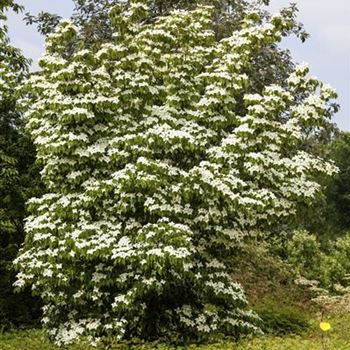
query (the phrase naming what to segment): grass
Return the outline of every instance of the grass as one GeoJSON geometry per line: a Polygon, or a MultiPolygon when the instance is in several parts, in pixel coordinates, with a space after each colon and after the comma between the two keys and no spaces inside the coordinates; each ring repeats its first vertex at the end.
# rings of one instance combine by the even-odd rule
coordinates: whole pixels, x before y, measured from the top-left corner
{"type": "MultiPolygon", "coordinates": [[[[152,350],[156,349],[161,350],[196,350],[293,350],[323,350],[320,333],[317,322],[314,320],[311,330],[303,335],[298,336],[290,335],[282,337],[278,337],[269,335],[242,340],[238,344],[231,341],[224,341],[219,343],[203,345],[178,346],[177,347],[154,343],[141,343],[134,345],[121,344],[111,348],[118,350],[152,350]]],[[[0,334],[0,350],[57,350],[60,349],[48,341],[42,331],[38,330],[25,330],[0,334]]],[[[350,314],[340,316],[333,316],[329,321],[333,328],[327,334],[327,350],[350,350],[350,314]]],[[[67,350],[91,350],[96,349],[83,344],[78,344],[67,347],[67,350]]],[[[96,350],[101,350],[101,347],[96,350]]]]}

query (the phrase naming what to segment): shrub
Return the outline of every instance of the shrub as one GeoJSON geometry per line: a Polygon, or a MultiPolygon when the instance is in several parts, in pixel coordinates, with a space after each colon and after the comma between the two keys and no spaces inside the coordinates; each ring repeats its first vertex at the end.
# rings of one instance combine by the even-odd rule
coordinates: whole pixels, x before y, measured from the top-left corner
{"type": "Polygon", "coordinates": [[[291,333],[300,335],[309,329],[310,325],[308,320],[306,316],[301,313],[300,310],[296,310],[291,308],[282,307],[274,308],[271,305],[269,308],[256,310],[262,320],[261,327],[264,333],[269,333],[280,336],[283,336],[291,333]]]}
{"type": "Polygon", "coordinates": [[[309,279],[318,279],[322,278],[323,282],[327,284],[327,280],[324,279],[322,275],[325,273],[324,267],[327,257],[321,250],[321,246],[317,239],[315,235],[313,235],[306,231],[298,231],[294,233],[292,238],[287,245],[287,251],[288,261],[293,268],[300,274],[304,276],[309,279]]]}
{"type": "Polygon", "coordinates": [[[322,243],[318,242],[317,237],[305,231],[297,231],[287,245],[287,251],[288,255],[287,260],[299,275],[309,280],[315,280],[319,282],[321,287],[333,290],[335,285],[340,284],[347,286],[346,276],[350,273],[350,234],[346,235],[333,241],[329,239],[328,241],[322,243]]]}

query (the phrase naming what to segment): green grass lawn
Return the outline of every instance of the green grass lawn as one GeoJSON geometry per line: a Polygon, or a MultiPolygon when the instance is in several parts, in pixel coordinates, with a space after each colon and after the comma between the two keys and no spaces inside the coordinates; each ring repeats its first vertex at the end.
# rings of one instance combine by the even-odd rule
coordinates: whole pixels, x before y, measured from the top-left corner
{"type": "MultiPolygon", "coordinates": [[[[132,345],[121,344],[111,349],[125,350],[129,349],[140,350],[150,350],[154,349],[165,350],[183,350],[187,349],[210,350],[323,350],[317,323],[315,320],[310,331],[302,336],[296,336],[276,337],[268,335],[249,339],[245,339],[237,343],[229,341],[224,341],[220,343],[197,346],[198,345],[191,345],[186,347],[180,346],[175,347],[153,343],[132,345]]],[[[24,331],[11,332],[0,334],[0,350],[56,350],[60,349],[49,342],[41,330],[28,330],[24,331]]],[[[327,334],[327,350],[350,350],[350,314],[342,316],[334,317],[330,319],[332,329],[327,334]]],[[[67,350],[91,350],[96,349],[83,344],[70,346],[67,350]]],[[[104,348],[97,348],[99,350],[104,348]]]]}

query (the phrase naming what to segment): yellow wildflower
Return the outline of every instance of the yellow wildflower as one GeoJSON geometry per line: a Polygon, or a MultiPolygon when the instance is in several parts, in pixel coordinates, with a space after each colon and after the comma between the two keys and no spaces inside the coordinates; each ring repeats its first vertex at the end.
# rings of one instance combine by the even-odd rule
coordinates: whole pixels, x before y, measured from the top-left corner
{"type": "Polygon", "coordinates": [[[326,322],[321,322],[320,325],[320,329],[325,332],[329,331],[331,328],[331,327],[330,323],[326,322]]]}

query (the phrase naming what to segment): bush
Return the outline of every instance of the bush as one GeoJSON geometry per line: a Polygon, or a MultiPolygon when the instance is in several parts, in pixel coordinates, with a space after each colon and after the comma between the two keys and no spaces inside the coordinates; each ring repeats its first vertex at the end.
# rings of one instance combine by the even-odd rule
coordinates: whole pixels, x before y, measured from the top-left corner
{"type": "Polygon", "coordinates": [[[287,263],[276,254],[272,253],[270,243],[262,241],[257,244],[256,242],[247,242],[241,245],[236,251],[234,256],[228,258],[230,267],[233,272],[233,279],[239,281],[243,286],[246,291],[249,301],[253,304],[261,304],[261,301],[275,297],[280,300],[286,300],[290,302],[292,298],[297,300],[301,296],[296,294],[294,289],[292,294],[290,291],[293,287],[294,275],[287,263]]]}
{"type": "Polygon", "coordinates": [[[350,233],[334,241],[329,240],[321,243],[318,241],[315,235],[310,234],[306,231],[300,231],[295,233],[287,246],[287,261],[295,270],[299,275],[309,280],[315,280],[319,282],[321,287],[333,290],[336,284],[346,285],[346,277],[350,272],[350,233]]]}
{"type": "Polygon", "coordinates": [[[343,236],[339,238],[332,244],[331,251],[332,255],[337,262],[342,277],[347,274],[350,274],[350,232],[349,232],[343,236]]]}
{"type": "Polygon", "coordinates": [[[259,314],[262,320],[261,328],[264,333],[269,333],[280,336],[293,333],[299,335],[308,330],[310,326],[309,322],[306,316],[301,313],[297,310],[290,308],[273,308],[269,307],[269,308],[258,310],[256,310],[259,314]]]}

